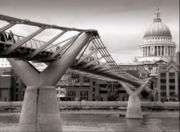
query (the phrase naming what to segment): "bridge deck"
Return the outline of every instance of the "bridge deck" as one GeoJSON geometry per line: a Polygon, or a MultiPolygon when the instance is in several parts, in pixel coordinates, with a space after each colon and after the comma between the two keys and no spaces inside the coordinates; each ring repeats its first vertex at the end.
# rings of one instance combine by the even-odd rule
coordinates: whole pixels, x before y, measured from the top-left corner
{"type": "MultiPolygon", "coordinates": [[[[123,71],[117,64],[113,59],[107,50],[102,41],[97,31],[98,30],[88,30],[72,28],[63,27],[55,25],[43,24],[44,23],[35,22],[25,19],[21,19],[7,16],[3,15],[0,15],[0,20],[5,21],[9,24],[1,28],[0,29],[0,34],[5,33],[5,31],[13,26],[20,24],[34,26],[40,28],[39,30],[38,30],[26,37],[20,36],[13,34],[14,37],[11,36],[11,40],[7,40],[9,39],[2,41],[0,38],[0,57],[7,58],[13,58],[22,59],[28,61],[40,62],[47,63],[54,61],[61,58],[62,54],[66,52],[66,49],[68,49],[82,33],[89,33],[91,34],[91,38],[87,44],[86,49],[90,42],[94,45],[96,50],[97,50],[101,57],[95,59],[91,60],[92,57],[90,52],[87,56],[91,59],[87,61],[87,59],[83,60],[80,58],[76,58],[70,68],[84,72],[92,73],[93,74],[106,77],[117,81],[123,81],[131,84],[135,86],[139,86],[141,81],[137,78],[123,71]],[[46,30],[51,29],[56,29],[61,31],[61,33],[47,42],[40,41],[32,38],[44,31],[46,28],[46,30]],[[52,43],[57,39],[61,37],[65,34],[65,33],[73,31],[79,32],[79,35],[74,36],[70,40],[66,41],[65,46],[57,45],[52,43]],[[102,57],[106,61],[104,62],[99,62],[102,57]],[[62,51],[57,50],[58,47],[62,48],[62,51]],[[12,39],[14,39],[13,43],[12,39]]],[[[85,54],[83,54],[79,53],[81,58],[85,54]]],[[[8,34],[10,34],[9,31],[8,34]]]]}

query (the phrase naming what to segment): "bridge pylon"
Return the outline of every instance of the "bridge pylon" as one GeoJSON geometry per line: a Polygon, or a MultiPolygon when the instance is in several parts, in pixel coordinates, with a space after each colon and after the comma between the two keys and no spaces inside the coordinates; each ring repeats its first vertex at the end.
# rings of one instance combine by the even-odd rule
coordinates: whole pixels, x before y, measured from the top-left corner
{"type": "Polygon", "coordinates": [[[138,119],[142,119],[143,117],[141,106],[141,104],[140,100],[139,95],[148,83],[150,79],[150,78],[146,79],[141,85],[141,86],[134,91],[132,91],[128,85],[122,82],[121,83],[129,95],[127,108],[126,117],[127,118],[138,119]]]}
{"type": "Polygon", "coordinates": [[[18,130],[20,132],[62,132],[61,124],[61,120],[59,110],[56,91],[55,86],[59,80],[63,75],[66,71],[72,64],[79,53],[89,40],[92,34],[88,32],[84,32],[73,44],[61,57],[60,59],[54,61],[49,63],[48,67],[43,71],[42,72],[38,72],[29,62],[12,58],[8,60],[18,75],[23,81],[26,85],[27,86],[24,99],[21,113],[20,118],[18,130]]]}

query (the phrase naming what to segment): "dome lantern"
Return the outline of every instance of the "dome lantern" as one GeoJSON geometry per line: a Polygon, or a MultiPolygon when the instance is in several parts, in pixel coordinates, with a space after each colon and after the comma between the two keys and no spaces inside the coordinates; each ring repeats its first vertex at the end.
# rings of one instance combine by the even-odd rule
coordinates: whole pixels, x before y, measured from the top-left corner
{"type": "Polygon", "coordinates": [[[154,22],[161,22],[160,13],[159,8],[158,8],[155,13],[156,18],[154,18],[154,22]]]}
{"type": "Polygon", "coordinates": [[[171,33],[169,27],[165,24],[163,23],[160,17],[160,12],[158,8],[156,11],[154,20],[150,27],[147,29],[145,33],[143,38],[145,39],[148,38],[152,38],[165,37],[169,37],[167,38],[172,39],[171,33]]]}

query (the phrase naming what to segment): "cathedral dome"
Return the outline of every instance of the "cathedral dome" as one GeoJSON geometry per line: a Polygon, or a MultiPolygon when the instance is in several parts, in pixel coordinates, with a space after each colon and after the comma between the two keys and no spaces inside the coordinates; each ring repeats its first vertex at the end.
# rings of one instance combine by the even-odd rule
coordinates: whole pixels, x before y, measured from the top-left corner
{"type": "Polygon", "coordinates": [[[167,37],[171,39],[172,38],[170,30],[167,25],[162,22],[160,17],[160,13],[158,11],[156,14],[156,18],[154,18],[154,22],[153,23],[146,31],[144,35],[144,38],[155,37],[167,37]]]}

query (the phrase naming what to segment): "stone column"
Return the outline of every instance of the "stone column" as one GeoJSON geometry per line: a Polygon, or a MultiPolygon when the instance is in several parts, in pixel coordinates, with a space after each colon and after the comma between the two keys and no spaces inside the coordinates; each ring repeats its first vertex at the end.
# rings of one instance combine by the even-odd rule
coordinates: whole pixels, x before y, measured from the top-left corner
{"type": "Polygon", "coordinates": [[[168,46],[169,53],[169,57],[170,55],[171,57],[170,46],[168,46]]]}
{"type": "Polygon", "coordinates": [[[172,47],[172,55],[174,55],[174,47],[172,47]]]}
{"type": "Polygon", "coordinates": [[[160,56],[160,47],[158,45],[158,56],[160,56]]]}
{"type": "Polygon", "coordinates": [[[143,46],[143,56],[145,56],[145,48],[143,46]]]}
{"type": "Polygon", "coordinates": [[[144,47],[145,53],[145,57],[146,55],[146,47],[144,47]]]}
{"type": "Polygon", "coordinates": [[[146,56],[148,56],[148,47],[146,47],[146,56]]]}
{"type": "Polygon", "coordinates": [[[164,56],[164,46],[162,46],[162,56],[164,56]]]}
{"type": "Polygon", "coordinates": [[[155,67],[153,67],[153,74],[155,74],[155,67]]]}
{"type": "Polygon", "coordinates": [[[167,56],[166,49],[167,51],[167,46],[164,46],[164,56],[167,56]]]}
{"type": "Polygon", "coordinates": [[[149,46],[147,46],[147,56],[149,56],[149,46]]]}
{"type": "Polygon", "coordinates": [[[162,56],[162,46],[160,46],[160,56],[162,56]]]}
{"type": "Polygon", "coordinates": [[[167,46],[167,56],[169,56],[169,46],[167,46]]]}
{"type": "Polygon", "coordinates": [[[144,56],[146,56],[146,48],[144,46],[144,56]]]}
{"type": "Polygon", "coordinates": [[[153,49],[152,52],[153,54],[151,55],[155,56],[155,46],[153,46],[152,49],[153,49]]]}
{"type": "Polygon", "coordinates": [[[155,46],[155,56],[157,56],[157,46],[155,46]]]}
{"type": "Polygon", "coordinates": [[[170,55],[171,56],[172,55],[171,52],[171,47],[169,47],[170,55]]]}

